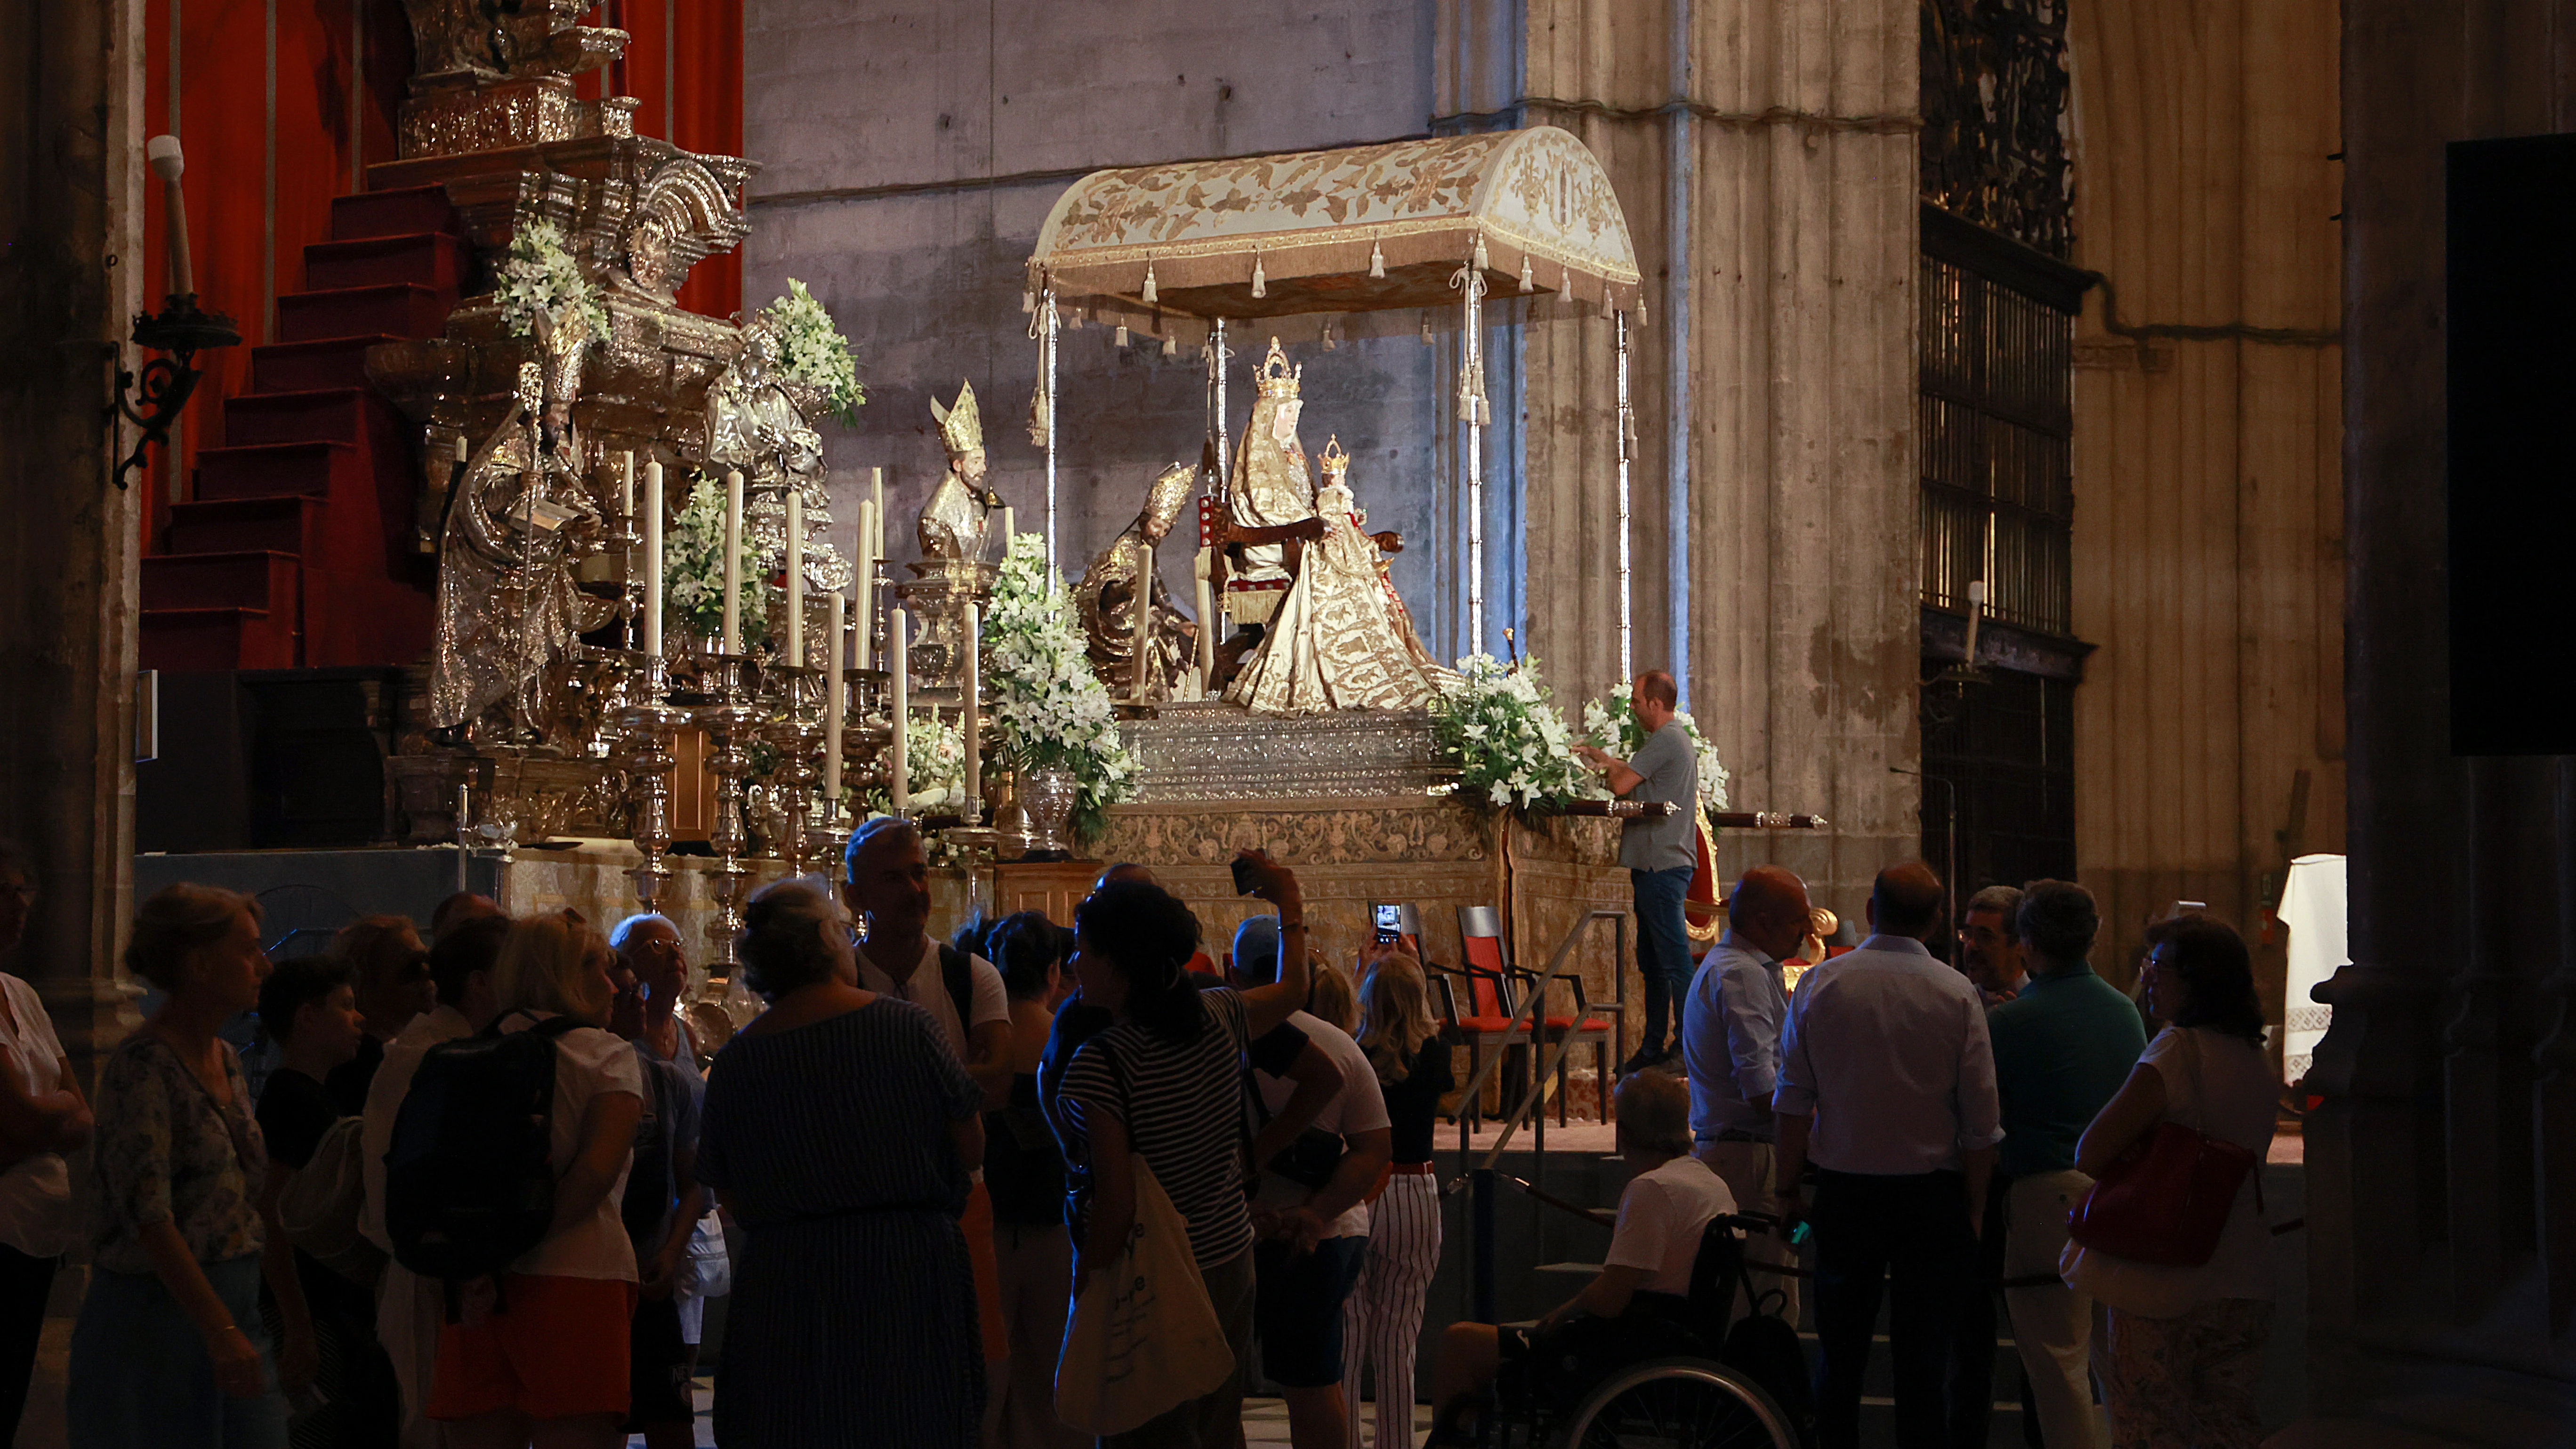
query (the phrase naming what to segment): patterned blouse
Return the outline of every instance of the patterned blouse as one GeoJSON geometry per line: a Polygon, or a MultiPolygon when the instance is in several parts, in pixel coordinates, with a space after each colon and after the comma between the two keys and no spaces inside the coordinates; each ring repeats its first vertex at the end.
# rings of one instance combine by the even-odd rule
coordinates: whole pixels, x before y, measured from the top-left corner
{"type": "Polygon", "coordinates": [[[207,1264],[259,1253],[265,1241],[257,1197],[265,1151],[238,1060],[230,1046],[221,1048],[232,1103],[219,1110],[211,1095],[175,1051],[150,1032],[138,1032],[124,1040],[99,1075],[91,1167],[95,1216],[92,1237],[98,1266],[117,1272],[149,1273],[153,1267],[140,1239],[144,1227],[173,1221],[195,1260],[207,1264]]]}

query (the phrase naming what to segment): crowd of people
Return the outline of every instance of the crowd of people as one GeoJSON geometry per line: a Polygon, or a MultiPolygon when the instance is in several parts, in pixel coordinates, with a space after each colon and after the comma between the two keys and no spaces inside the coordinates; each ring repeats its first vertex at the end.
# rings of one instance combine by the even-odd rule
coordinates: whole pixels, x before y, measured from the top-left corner
{"type": "MultiPolygon", "coordinates": [[[[1455,1084],[1421,963],[1401,941],[1372,947],[1349,974],[1314,952],[1295,872],[1246,851],[1237,878],[1269,905],[1212,958],[1195,915],[1139,865],[1106,871],[1066,926],[1029,911],[934,938],[926,848],[913,824],[880,817],[851,839],[836,890],[783,880],[751,898],[736,948],[759,1013],[711,1052],[679,1010],[690,972],[677,927],[649,913],[602,931],[569,910],[510,919],[482,897],[451,897],[422,937],[402,918],[362,920],[321,956],[269,962],[255,900],[205,885],[170,886],[141,906],[124,961],[156,999],[83,1096],[34,992],[0,976],[0,1414],[22,1404],[56,1264],[83,1237],[94,1265],[71,1342],[67,1413],[79,1449],[207,1445],[675,1446],[694,1442],[692,1384],[707,1298],[729,1293],[714,1432],[736,1449],[857,1443],[1057,1449],[1094,1437],[1065,1423],[1057,1388],[1104,1320],[1185,1336],[1173,1302],[1200,1304],[1223,1368],[1092,1430],[1109,1446],[1236,1445],[1247,1382],[1276,1385],[1299,1449],[1357,1449],[1363,1373],[1375,1380],[1376,1444],[1409,1446],[1423,1299],[1442,1252],[1432,1124],[1455,1084]],[[260,1022],[268,1065],[256,1086],[225,1034],[247,1012],[260,1022]],[[1189,1283],[1143,1292],[1156,1234],[1189,1283]],[[65,1155],[89,1149],[88,1219],[76,1218],[65,1155]],[[506,1237],[514,1169],[538,1182],[506,1237]]],[[[1617,1084],[1618,1147],[1632,1169],[1601,1274],[1532,1329],[1454,1325],[1436,1370],[1437,1442],[1464,1442],[1498,1372],[1574,1332],[1615,1344],[1686,1294],[1702,1227],[1738,1208],[1775,1214],[1779,1237],[1750,1247],[1755,1302],[1796,1322],[1807,1232],[1819,1441],[1857,1445],[1862,1382],[1885,1298],[1900,1446],[1984,1444],[2002,1297],[2027,1378],[2031,1443],[2099,1446],[2096,1380],[2116,1447],[2257,1443],[2253,1389],[2271,1316],[2268,1237],[2249,1181],[2204,1262],[2140,1262],[2070,1238],[2069,1217],[2097,1176],[2168,1123],[2264,1155],[2277,1101],[2245,945],[2226,925],[2192,915],[2156,927],[2136,1001],[2091,969],[2099,912],[2077,884],[1980,890],[1955,926],[1956,968],[1928,948],[1952,927],[1933,873],[1909,863],[1877,877],[1866,940],[1784,982],[1812,919],[1803,882],[1771,865],[1734,886],[1727,930],[1673,997],[1678,1074],[1641,1065],[1617,1084]]],[[[0,844],[0,952],[15,944],[33,888],[23,854],[0,844]]]]}

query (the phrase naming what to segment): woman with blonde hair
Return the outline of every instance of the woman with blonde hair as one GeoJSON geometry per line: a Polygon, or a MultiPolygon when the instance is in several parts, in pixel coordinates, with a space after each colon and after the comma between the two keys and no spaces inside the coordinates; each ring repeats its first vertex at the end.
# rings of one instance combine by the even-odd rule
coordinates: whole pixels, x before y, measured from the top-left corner
{"type": "Polygon", "coordinates": [[[1319,956],[1309,964],[1312,977],[1306,1010],[1311,1014],[1348,1034],[1357,1035],[1361,1015],[1356,990],[1348,973],[1323,961],[1319,956]]]}
{"type": "Polygon", "coordinates": [[[1382,1449],[1411,1444],[1416,1345],[1426,1294],[1440,1257],[1442,1238],[1439,1195],[1431,1164],[1433,1130],[1440,1101],[1454,1086],[1450,1053],[1429,1005],[1426,980],[1419,961],[1397,944],[1375,947],[1360,989],[1357,1041],[1375,1067],[1390,1120],[1392,1151],[1389,1177],[1373,1208],[1369,1240],[1359,1281],[1344,1303],[1346,1446],[1361,1444],[1358,1405],[1362,1363],[1374,1363],[1377,1384],[1376,1443],[1382,1449]]]}
{"type": "Polygon", "coordinates": [[[299,1389],[313,1377],[316,1351],[290,1248],[263,1188],[267,1155],[238,1059],[217,1031],[256,1003],[268,971],[255,901],[234,892],[181,883],[146,900],[134,923],[125,966],[166,996],[151,1020],[117,1047],[100,1072],[92,1159],[94,1268],[71,1343],[66,1404],[73,1449],[283,1449],[288,1411],[280,1388],[299,1389]],[[274,1352],[259,1308],[263,1277],[281,1309],[286,1342],[274,1352]]]}
{"type": "Polygon", "coordinates": [[[460,1449],[514,1449],[531,1444],[602,1449],[626,1442],[622,1429],[629,1405],[629,1330],[637,1295],[637,1264],[620,1213],[620,1198],[642,1109],[641,1072],[630,1044],[603,1029],[614,998],[608,943],[578,915],[568,911],[513,922],[492,973],[499,1016],[487,1032],[524,1032],[561,1017],[573,1025],[547,1028],[557,1051],[549,1162],[556,1176],[553,1224],[545,1237],[502,1275],[490,1309],[448,1323],[441,1334],[428,1415],[447,1424],[448,1442],[460,1449]]]}

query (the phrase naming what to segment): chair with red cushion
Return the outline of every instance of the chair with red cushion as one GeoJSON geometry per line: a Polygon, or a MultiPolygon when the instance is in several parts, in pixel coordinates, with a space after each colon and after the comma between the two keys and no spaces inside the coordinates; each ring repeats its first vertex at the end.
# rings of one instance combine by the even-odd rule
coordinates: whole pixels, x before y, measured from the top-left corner
{"type": "MultiPolygon", "coordinates": [[[[1502,1068],[1501,1090],[1505,1103],[1514,1102],[1527,1086],[1527,1054],[1531,1040],[1526,1024],[1520,1033],[1507,1030],[1511,1022],[1504,979],[1499,973],[1470,967],[1460,968],[1426,964],[1426,973],[1440,1017],[1444,1041],[1469,1051],[1469,1082],[1481,1071],[1487,1049],[1501,1050],[1509,1055],[1502,1068]],[[1469,1010],[1461,1012],[1456,987],[1459,981],[1467,982],[1469,1010]]],[[[1462,1096],[1456,1120],[1463,1119],[1471,1126],[1483,1119],[1480,1091],[1462,1096]]]]}
{"type": "MultiPolygon", "coordinates": [[[[1510,965],[1497,911],[1488,905],[1459,907],[1460,932],[1468,970],[1480,984],[1479,1012],[1485,1011],[1484,982],[1490,981],[1496,1028],[1507,1025],[1516,1005],[1516,982],[1535,988],[1540,974],[1510,965]]],[[[1571,1036],[1576,1047],[1587,1044],[1594,1046],[1603,1122],[1610,1122],[1610,1067],[1616,1047],[1612,1024],[1596,1015],[1578,975],[1561,976],[1558,983],[1570,990],[1574,998],[1574,1015],[1549,1014],[1546,1002],[1539,1007],[1538,1029],[1549,1043],[1571,1036]]],[[[1560,1127],[1568,1121],[1566,1066],[1560,1055],[1556,1072],[1560,1127]]],[[[1511,1039],[1524,1042],[1529,1031],[1526,1027],[1511,1039]]],[[[1607,1004],[1601,1010],[1615,1015],[1620,1008],[1607,1004]]]]}

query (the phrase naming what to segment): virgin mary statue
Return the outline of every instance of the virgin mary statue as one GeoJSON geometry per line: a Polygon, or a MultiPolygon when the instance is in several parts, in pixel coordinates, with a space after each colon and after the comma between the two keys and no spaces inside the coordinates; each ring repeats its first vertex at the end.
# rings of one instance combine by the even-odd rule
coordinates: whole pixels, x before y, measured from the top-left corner
{"type": "Polygon", "coordinates": [[[1323,530],[1320,538],[1304,546],[1294,580],[1257,651],[1246,662],[1225,697],[1260,714],[1299,715],[1350,709],[1415,710],[1428,702],[1445,674],[1415,637],[1408,614],[1383,572],[1379,549],[1401,545],[1392,533],[1373,537],[1360,531],[1361,518],[1346,481],[1349,458],[1334,438],[1320,459],[1324,481],[1312,505],[1323,530]]]}

